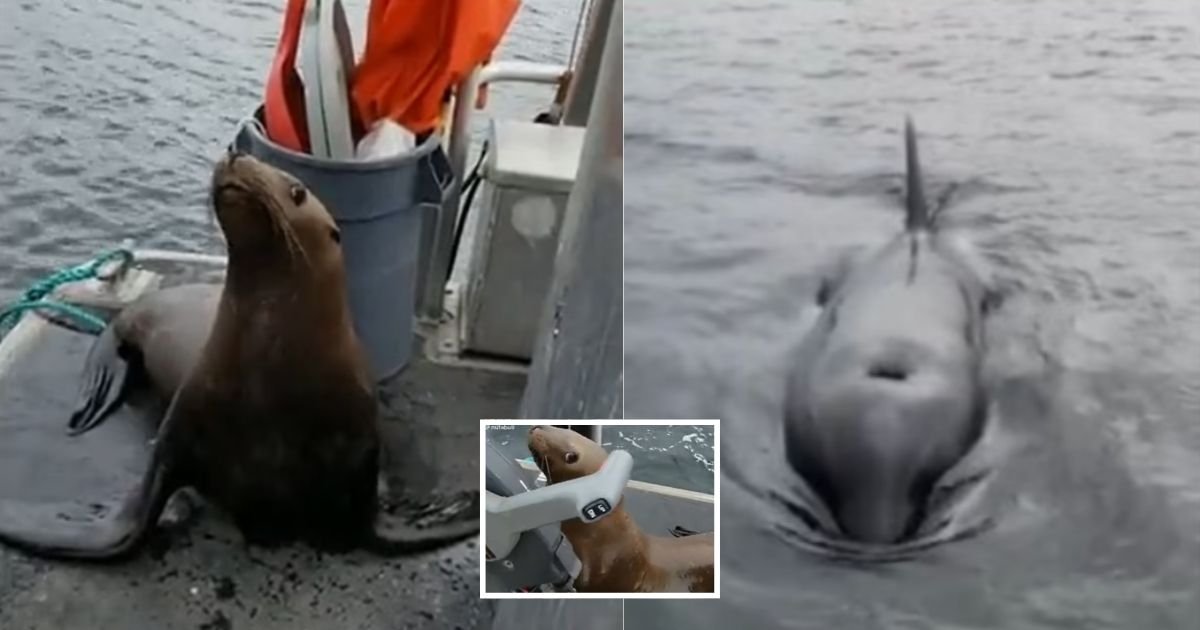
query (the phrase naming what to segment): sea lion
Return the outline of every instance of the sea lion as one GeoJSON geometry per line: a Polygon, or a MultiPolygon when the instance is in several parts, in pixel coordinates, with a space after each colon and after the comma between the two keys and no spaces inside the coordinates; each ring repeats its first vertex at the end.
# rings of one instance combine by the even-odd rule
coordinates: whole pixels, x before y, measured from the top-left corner
{"type": "Polygon", "coordinates": [[[97,341],[88,360],[79,409],[69,421],[76,435],[99,425],[123,398],[132,379],[147,378],[170,403],[156,434],[149,466],[139,486],[117,506],[26,504],[0,501],[0,541],[40,556],[97,560],[119,558],[136,549],[174,491],[189,487],[229,514],[249,544],[273,545],[299,541],[333,552],[362,546],[387,553],[434,547],[478,533],[477,518],[419,530],[380,510],[377,501],[381,449],[374,389],[364,352],[351,324],[339,230],[322,203],[296,179],[243,153],[229,152],[216,164],[211,181],[211,201],[228,246],[228,266],[223,287],[185,287],[165,290],[139,300],[121,312],[97,341]]]}
{"type": "Polygon", "coordinates": [[[786,459],[823,505],[817,511],[833,518],[826,534],[875,545],[893,545],[926,535],[945,523],[942,518],[930,521],[944,495],[933,492],[946,473],[974,447],[984,430],[989,402],[981,373],[985,317],[996,301],[996,291],[962,242],[942,235],[925,200],[913,124],[906,118],[906,222],[904,231],[874,253],[844,259],[823,280],[816,299],[822,311],[803,341],[787,383],[783,431],[786,459]]]}
{"type": "Polygon", "coordinates": [[[189,372],[198,362],[216,316],[221,296],[221,286],[207,284],[189,284],[160,290],[144,295],[124,308],[101,333],[88,354],[76,409],[68,422],[69,433],[77,435],[92,429],[122,404],[130,390],[142,384],[150,384],[163,402],[168,402],[181,387],[189,372]]]}
{"type": "MultiPolygon", "coordinates": [[[[611,513],[598,521],[586,525],[579,518],[561,522],[561,529],[582,565],[574,586],[578,591],[612,593],[635,592],[714,592],[714,536],[712,532],[670,538],[646,535],[625,509],[623,499],[611,513]]],[[[557,427],[535,426],[529,432],[528,447],[539,469],[545,474],[548,485],[596,473],[609,455],[599,444],[574,431],[557,427]]]]}

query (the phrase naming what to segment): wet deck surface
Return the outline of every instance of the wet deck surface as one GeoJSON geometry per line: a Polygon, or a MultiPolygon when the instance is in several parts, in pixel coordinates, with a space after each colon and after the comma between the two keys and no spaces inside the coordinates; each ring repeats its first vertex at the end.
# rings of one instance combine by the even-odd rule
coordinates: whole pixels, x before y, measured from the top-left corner
{"type": "MultiPolygon", "coordinates": [[[[110,565],[45,562],[0,546],[0,629],[179,629],[476,628],[491,612],[478,598],[478,547],[475,539],[434,552],[389,559],[362,552],[329,556],[301,546],[278,549],[246,548],[236,530],[213,509],[203,509],[192,521],[156,530],[147,546],[129,561],[110,565]]],[[[66,437],[64,426],[76,394],[78,374],[93,338],[54,328],[0,383],[0,496],[41,501],[114,499],[135,482],[147,460],[146,440],[157,408],[143,400],[129,405],[96,430],[76,438],[66,437]]],[[[381,388],[385,438],[395,448],[390,477],[404,481],[398,489],[405,502],[449,504],[477,490],[478,418],[514,416],[524,377],[447,368],[419,361],[381,388]]]]}

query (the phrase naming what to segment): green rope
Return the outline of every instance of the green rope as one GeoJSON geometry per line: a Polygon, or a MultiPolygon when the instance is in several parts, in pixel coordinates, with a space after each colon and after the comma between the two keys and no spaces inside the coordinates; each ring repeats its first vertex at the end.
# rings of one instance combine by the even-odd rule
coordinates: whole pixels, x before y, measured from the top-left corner
{"type": "Polygon", "coordinates": [[[27,311],[44,310],[56,311],[71,318],[83,328],[94,333],[100,333],[105,327],[107,322],[91,313],[76,306],[47,299],[57,288],[65,284],[95,278],[102,267],[115,260],[121,259],[127,264],[133,260],[132,252],[124,249],[117,249],[100,255],[88,262],[61,270],[39,281],[26,290],[21,299],[0,310],[0,339],[20,320],[20,316],[27,311]]]}

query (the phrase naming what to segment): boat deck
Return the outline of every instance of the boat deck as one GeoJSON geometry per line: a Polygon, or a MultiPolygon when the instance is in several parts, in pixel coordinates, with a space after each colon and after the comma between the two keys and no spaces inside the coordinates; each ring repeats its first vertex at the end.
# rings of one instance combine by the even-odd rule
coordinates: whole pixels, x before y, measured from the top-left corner
{"type": "MultiPolygon", "coordinates": [[[[271,549],[245,547],[233,526],[213,509],[203,509],[190,522],[158,528],[145,548],[128,561],[105,565],[39,561],[0,545],[0,629],[55,628],[66,630],[99,628],[221,630],[236,628],[277,629],[474,627],[491,612],[479,601],[478,542],[474,539],[434,552],[389,559],[362,552],[327,556],[302,546],[271,549]]],[[[163,409],[145,395],[136,397],[98,428],[77,438],[65,435],[65,423],[76,396],[80,369],[94,338],[34,320],[35,328],[12,332],[0,348],[0,497],[30,501],[112,501],[134,486],[148,460],[148,441],[163,409]]],[[[478,492],[478,418],[515,416],[524,383],[524,375],[437,365],[418,357],[405,371],[381,386],[384,434],[392,450],[389,478],[401,483],[393,499],[406,503],[450,505],[478,492]]]]}

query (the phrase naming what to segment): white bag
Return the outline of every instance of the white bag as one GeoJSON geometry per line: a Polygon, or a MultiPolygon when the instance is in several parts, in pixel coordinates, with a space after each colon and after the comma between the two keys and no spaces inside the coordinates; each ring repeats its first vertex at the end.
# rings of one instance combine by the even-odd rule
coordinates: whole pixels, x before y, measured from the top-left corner
{"type": "Polygon", "coordinates": [[[360,141],[356,149],[356,159],[363,161],[375,160],[391,157],[412,151],[415,147],[415,136],[404,127],[389,119],[384,118],[376,122],[371,129],[360,141]]]}

